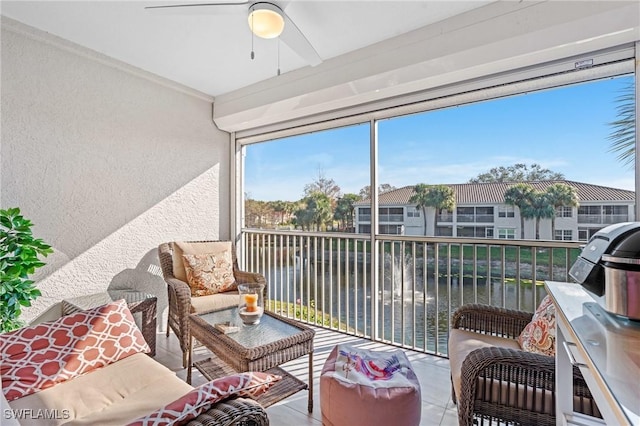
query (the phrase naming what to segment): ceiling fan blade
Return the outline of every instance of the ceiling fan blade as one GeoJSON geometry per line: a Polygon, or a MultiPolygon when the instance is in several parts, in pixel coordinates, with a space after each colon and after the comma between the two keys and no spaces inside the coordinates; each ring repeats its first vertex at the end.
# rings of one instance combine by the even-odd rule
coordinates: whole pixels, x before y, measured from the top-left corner
{"type": "Polygon", "coordinates": [[[211,3],[176,4],[152,6],[145,7],[145,10],[158,14],[196,14],[200,15],[205,14],[230,14],[237,13],[243,9],[237,7],[239,6],[245,6],[250,3],[250,0],[241,0],[237,1],[227,1],[211,3]]]}
{"type": "MultiPolygon", "coordinates": [[[[241,9],[236,6],[252,5],[261,1],[253,0],[222,0],[224,1],[211,3],[176,4],[152,6],[145,7],[146,10],[156,13],[177,14],[229,14],[238,13],[241,9]]],[[[298,55],[313,67],[323,62],[317,52],[301,31],[284,11],[283,8],[289,4],[291,0],[283,0],[279,2],[280,6],[276,6],[282,14],[285,22],[284,29],[280,36],[280,40],[287,45],[298,55]]]]}
{"type": "Polygon", "coordinates": [[[284,11],[282,12],[285,22],[284,29],[281,35],[279,36],[281,41],[286,44],[295,52],[308,63],[313,66],[319,65],[322,61],[321,57],[319,56],[317,52],[308,40],[300,30],[284,11]]]}

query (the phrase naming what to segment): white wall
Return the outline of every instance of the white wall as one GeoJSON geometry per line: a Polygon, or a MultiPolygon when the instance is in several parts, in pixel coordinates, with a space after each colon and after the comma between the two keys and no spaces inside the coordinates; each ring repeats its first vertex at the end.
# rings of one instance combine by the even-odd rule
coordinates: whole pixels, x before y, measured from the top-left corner
{"type": "Polygon", "coordinates": [[[212,99],[203,95],[6,18],[2,18],[0,207],[5,208],[16,206],[35,223],[34,234],[52,245],[55,251],[37,284],[44,294],[22,316],[28,320],[45,311],[49,305],[71,295],[86,294],[116,287],[137,287],[159,294],[161,310],[166,299],[165,285],[158,275],[156,248],[160,242],[178,239],[229,238],[229,134],[218,130],[211,120],[212,99]]]}

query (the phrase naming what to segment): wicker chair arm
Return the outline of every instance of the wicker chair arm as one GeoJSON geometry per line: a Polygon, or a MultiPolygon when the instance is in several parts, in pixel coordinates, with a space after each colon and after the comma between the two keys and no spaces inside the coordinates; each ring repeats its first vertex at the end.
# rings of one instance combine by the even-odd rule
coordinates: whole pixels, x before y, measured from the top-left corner
{"type": "Polygon", "coordinates": [[[188,426],[225,426],[229,425],[244,426],[269,426],[269,420],[266,412],[262,406],[252,399],[244,398],[235,398],[219,402],[215,404],[207,411],[188,423],[188,426]]]}
{"type": "MultiPolygon", "coordinates": [[[[544,391],[551,394],[551,400],[554,400],[555,378],[555,361],[553,357],[512,349],[496,347],[487,347],[472,351],[464,360],[461,367],[461,373],[460,394],[458,398],[458,412],[460,425],[473,425],[474,405],[478,400],[490,402],[496,396],[486,391],[486,387],[502,382],[506,385],[522,387],[520,391],[529,393],[544,391]]],[[[510,393],[515,392],[511,388],[510,393]]]]}
{"type": "Polygon", "coordinates": [[[169,315],[173,317],[175,322],[173,327],[177,327],[176,334],[184,355],[188,349],[189,341],[189,324],[188,317],[191,313],[191,290],[187,283],[176,278],[164,277],[168,286],[170,310],[169,315]]]}
{"type": "Polygon", "coordinates": [[[486,334],[490,334],[512,339],[517,338],[533,317],[532,313],[502,308],[478,304],[467,304],[457,309],[454,313],[452,319],[452,328],[456,328],[486,334]]]}
{"type": "Polygon", "coordinates": [[[176,278],[165,278],[166,283],[170,286],[176,297],[179,306],[185,309],[187,316],[190,312],[191,294],[191,290],[187,283],[176,278]]]}
{"type": "MultiPolygon", "coordinates": [[[[503,401],[506,411],[519,411],[519,417],[526,416],[531,424],[541,424],[550,417],[546,412],[555,412],[555,357],[513,349],[494,347],[488,347],[472,351],[462,363],[461,373],[460,396],[458,400],[459,425],[473,425],[474,405],[485,401],[495,404],[491,399],[496,396],[484,391],[499,382],[511,384],[510,396],[519,395],[524,402],[531,398],[538,401],[532,411],[530,407],[516,407],[510,402],[503,401]],[[542,392],[546,394],[552,406],[548,407],[541,396],[542,392]],[[512,388],[517,386],[517,391],[512,388]]],[[[600,413],[579,369],[573,366],[573,386],[574,402],[578,401],[574,408],[579,412],[600,417],[600,413]]]]}

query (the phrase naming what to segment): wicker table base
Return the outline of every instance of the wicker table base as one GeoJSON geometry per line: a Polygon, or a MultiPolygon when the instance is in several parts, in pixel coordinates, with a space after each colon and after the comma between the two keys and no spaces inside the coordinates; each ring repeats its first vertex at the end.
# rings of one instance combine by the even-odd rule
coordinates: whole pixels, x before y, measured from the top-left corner
{"type": "MultiPolygon", "coordinates": [[[[266,408],[300,391],[308,388],[307,384],[293,376],[278,366],[265,371],[268,373],[282,376],[282,380],[278,382],[267,392],[259,396],[256,400],[261,405],[266,408]]],[[[196,362],[193,364],[203,375],[207,380],[211,380],[229,375],[236,372],[215,356],[210,358],[196,362]]]]}
{"type": "Polygon", "coordinates": [[[191,337],[188,358],[187,383],[191,383],[191,367],[196,366],[208,380],[239,372],[250,371],[269,371],[284,378],[259,399],[260,403],[268,406],[304,389],[308,389],[308,412],[313,412],[313,345],[314,331],[297,321],[265,311],[259,325],[251,326],[241,326],[235,333],[225,334],[216,329],[214,325],[237,319],[237,308],[230,308],[205,314],[191,314],[189,320],[191,337]],[[307,384],[294,377],[278,366],[308,354],[309,380],[307,384]],[[193,353],[194,341],[198,341],[213,353],[213,357],[203,361],[193,362],[193,353]]]}

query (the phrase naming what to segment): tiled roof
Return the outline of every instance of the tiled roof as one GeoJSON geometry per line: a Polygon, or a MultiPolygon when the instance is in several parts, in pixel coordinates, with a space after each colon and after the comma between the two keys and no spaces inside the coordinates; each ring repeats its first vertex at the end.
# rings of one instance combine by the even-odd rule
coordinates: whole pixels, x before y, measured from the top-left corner
{"type": "MultiPolygon", "coordinates": [[[[454,190],[457,205],[496,204],[504,203],[504,194],[506,190],[517,182],[499,182],[495,183],[479,183],[445,184],[454,190]]],[[[563,183],[575,188],[581,202],[634,201],[635,196],[633,191],[614,188],[566,180],[525,182],[537,190],[544,190],[553,183],[563,183]]],[[[379,196],[379,205],[404,205],[409,204],[409,199],[413,194],[413,186],[406,186],[401,188],[386,192],[379,196]]],[[[368,199],[355,203],[355,205],[368,205],[368,199]]]]}

